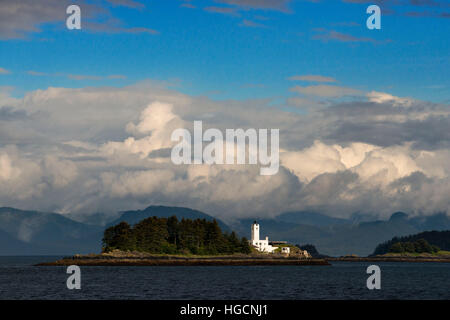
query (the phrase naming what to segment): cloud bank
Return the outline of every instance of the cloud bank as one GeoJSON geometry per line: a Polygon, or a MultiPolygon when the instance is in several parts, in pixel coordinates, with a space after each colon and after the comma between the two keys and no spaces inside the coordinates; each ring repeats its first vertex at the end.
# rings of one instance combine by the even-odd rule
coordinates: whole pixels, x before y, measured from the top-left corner
{"type": "MultiPolygon", "coordinates": [[[[151,204],[176,205],[200,209],[228,221],[244,217],[272,217],[286,210],[317,210],[333,216],[346,217],[357,212],[386,217],[396,210],[402,210],[414,215],[426,215],[438,212],[450,212],[450,165],[448,160],[450,156],[449,106],[397,97],[383,92],[360,93],[350,101],[316,102],[304,115],[271,106],[270,100],[216,101],[200,96],[193,97],[167,88],[159,83],[149,81],[122,88],[92,87],[77,89],[55,88],[30,92],[20,99],[10,97],[7,90],[0,95],[0,205],[61,212],[113,212],[144,207],[151,204]],[[228,128],[280,128],[280,170],[275,176],[261,176],[257,165],[175,165],[170,162],[171,134],[175,128],[192,129],[193,120],[202,120],[204,126],[224,130],[228,128]]],[[[353,93],[339,87],[320,85],[309,87],[304,93],[328,98],[353,93]]],[[[307,107],[310,100],[298,97],[307,107]]]]}

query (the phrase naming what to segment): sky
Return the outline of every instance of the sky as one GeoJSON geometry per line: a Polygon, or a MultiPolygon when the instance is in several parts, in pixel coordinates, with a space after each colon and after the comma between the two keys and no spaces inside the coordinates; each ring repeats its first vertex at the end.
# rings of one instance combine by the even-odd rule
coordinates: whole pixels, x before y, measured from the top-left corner
{"type": "Polygon", "coordinates": [[[0,0],[0,205],[59,212],[111,212],[145,207],[150,204],[180,205],[200,209],[226,220],[242,217],[271,217],[288,210],[315,210],[343,218],[359,211],[384,218],[399,210],[415,215],[450,212],[449,144],[450,62],[450,3],[437,0],[336,1],[266,0],[162,0],[158,1],[114,0],[71,1],[61,0],[0,0]],[[217,128],[280,128],[281,167],[277,176],[261,177],[254,166],[174,166],[167,155],[171,147],[170,133],[178,127],[191,128],[193,120],[202,120],[206,126],[217,128]],[[81,7],[81,30],[66,29],[66,9],[72,3],[81,7]],[[381,30],[368,30],[366,7],[375,3],[381,7],[381,30]]]}

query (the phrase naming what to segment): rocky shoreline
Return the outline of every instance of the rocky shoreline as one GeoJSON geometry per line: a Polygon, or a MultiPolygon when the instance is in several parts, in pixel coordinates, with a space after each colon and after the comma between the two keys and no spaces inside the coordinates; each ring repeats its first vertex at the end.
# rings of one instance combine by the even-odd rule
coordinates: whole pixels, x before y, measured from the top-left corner
{"type": "Polygon", "coordinates": [[[407,256],[402,257],[402,256],[387,257],[383,256],[376,256],[372,257],[344,257],[330,258],[326,258],[326,260],[332,262],[336,261],[351,262],[433,262],[446,263],[450,263],[450,257],[423,257],[419,256],[415,257],[407,256]]]}
{"type": "Polygon", "coordinates": [[[67,266],[71,265],[86,266],[259,266],[291,265],[304,266],[310,266],[315,265],[322,266],[331,265],[332,262],[427,262],[450,263],[450,255],[432,256],[415,256],[387,255],[364,257],[352,256],[313,258],[306,258],[296,255],[287,256],[283,255],[252,254],[248,255],[243,254],[210,256],[163,255],[138,252],[124,252],[116,250],[108,253],[69,256],[56,261],[39,263],[37,266],[67,266]]]}
{"type": "Polygon", "coordinates": [[[71,265],[86,266],[243,266],[284,265],[311,266],[313,265],[322,266],[331,265],[324,259],[301,259],[297,257],[285,257],[283,256],[269,257],[265,255],[255,255],[209,256],[205,257],[197,256],[181,256],[138,254],[101,254],[97,255],[77,255],[70,257],[66,257],[53,262],[45,262],[37,264],[36,266],[67,266],[71,265]]]}

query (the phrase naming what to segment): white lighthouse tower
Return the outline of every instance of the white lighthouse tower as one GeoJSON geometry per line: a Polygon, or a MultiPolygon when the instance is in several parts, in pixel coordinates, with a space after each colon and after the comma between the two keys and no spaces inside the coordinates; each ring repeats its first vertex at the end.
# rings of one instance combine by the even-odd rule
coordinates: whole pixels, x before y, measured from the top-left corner
{"type": "Polygon", "coordinates": [[[251,238],[250,243],[259,251],[264,252],[271,253],[278,247],[273,247],[273,246],[269,244],[269,240],[266,236],[265,240],[261,240],[260,237],[260,229],[259,225],[255,220],[251,228],[251,238]]]}
{"type": "Polygon", "coordinates": [[[259,225],[255,220],[254,223],[252,225],[251,233],[251,237],[252,243],[254,242],[258,242],[260,240],[259,237],[260,233],[259,232],[259,225]]]}

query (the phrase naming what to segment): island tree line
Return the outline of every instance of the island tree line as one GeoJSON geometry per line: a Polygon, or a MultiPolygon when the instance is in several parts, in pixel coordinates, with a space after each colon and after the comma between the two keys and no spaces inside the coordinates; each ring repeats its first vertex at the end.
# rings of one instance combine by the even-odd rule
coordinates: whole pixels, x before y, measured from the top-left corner
{"type": "Polygon", "coordinates": [[[131,226],[126,222],[122,222],[105,230],[103,240],[103,252],[108,252],[115,249],[126,251],[137,251],[161,254],[189,254],[204,255],[227,254],[242,253],[247,254],[252,251],[249,243],[246,238],[239,239],[235,232],[227,233],[223,233],[216,220],[208,221],[205,219],[182,219],[180,222],[175,215],[169,218],[151,217],[141,221],[133,226],[131,226]]]}
{"type": "Polygon", "coordinates": [[[373,255],[381,255],[389,252],[396,253],[402,253],[406,252],[413,253],[435,253],[441,250],[450,250],[450,230],[445,231],[427,231],[413,235],[401,237],[395,237],[390,240],[380,244],[376,248],[373,255]]]}

